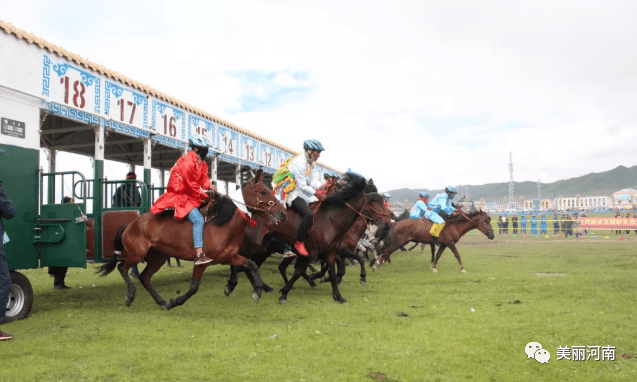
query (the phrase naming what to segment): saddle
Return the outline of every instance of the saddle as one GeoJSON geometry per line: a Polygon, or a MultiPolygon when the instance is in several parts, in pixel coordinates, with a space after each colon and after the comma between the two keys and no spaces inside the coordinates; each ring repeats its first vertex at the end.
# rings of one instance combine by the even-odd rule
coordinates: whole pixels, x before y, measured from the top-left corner
{"type": "Polygon", "coordinates": [[[216,216],[212,213],[214,209],[216,202],[215,198],[210,198],[209,202],[208,203],[202,202],[202,203],[199,208],[200,213],[201,213],[204,218],[204,222],[206,223],[212,219],[216,216]]]}

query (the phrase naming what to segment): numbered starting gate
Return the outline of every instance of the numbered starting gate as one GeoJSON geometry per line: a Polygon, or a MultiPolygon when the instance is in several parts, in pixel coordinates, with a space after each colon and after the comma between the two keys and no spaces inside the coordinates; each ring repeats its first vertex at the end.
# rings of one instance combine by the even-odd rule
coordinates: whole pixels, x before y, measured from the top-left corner
{"type": "MultiPolygon", "coordinates": [[[[163,185],[151,187],[151,169],[169,170],[178,158],[187,151],[187,141],[191,134],[205,134],[211,143],[208,160],[212,182],[236,183],[240,183],[244,168],[263,168],[268,182],[280,163],[297,153],[282,146],[93,63],[14,27],[0,20],[0,147],[7,152],[0,159],[0,177],[7,193],[16,206],[16,217],[2,221],[10,240],[5,246],[11,272],[12,285],[6,321],[27,317],[31,309],[34,296],[29,280],[17,270],[51,266],[85,267],[88,261],[102,262],[104,255],[112,254],[112,239],[119,227],[147,211],[152,202],[161,192],[163,185]],[[144,167],[144,180],[106,180],[103,173],[105,159],[144,167]],[[93,174],[83,174],[72,168],[57,169],[56,155],[59,151],[87,156],[93,160],[93,174]],[[47,172],[40,168],[40,152],[47,153],[49,164],[47,172]],[[123,199],[118,191],[123,188],[129,191],[123,199]],[[64,203],[64,197],[70,197],[70,202],[64,203]]],[[[321,165],[321,171],[336,172],[321,165]]]]}

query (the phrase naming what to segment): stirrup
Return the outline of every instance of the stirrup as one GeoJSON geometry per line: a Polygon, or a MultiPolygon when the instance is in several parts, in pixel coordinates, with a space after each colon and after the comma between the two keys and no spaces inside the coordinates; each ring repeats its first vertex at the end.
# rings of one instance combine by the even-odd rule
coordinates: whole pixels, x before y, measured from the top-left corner
{"type": "Polygon", "coordinates": [[[196,266],[205,264],[213,262],[213,260],[209,258],[203,253],[197,255],[197,258],[194,265],[196,266]]]}

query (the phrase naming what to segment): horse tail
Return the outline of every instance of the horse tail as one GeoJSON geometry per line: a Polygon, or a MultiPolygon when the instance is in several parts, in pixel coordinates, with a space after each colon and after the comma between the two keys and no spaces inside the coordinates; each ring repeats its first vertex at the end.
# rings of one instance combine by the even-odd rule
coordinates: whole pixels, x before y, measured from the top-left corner
{"type": "Polygon", "coordinates": [[[122,240],[122,236],[125,229],[127,228],[128,224],[123,224],[118,230],[113,240],[114,246],[115,251],[119,251],[120,252],[124,249],[122,240]]]}
{"type": "Polygon", "coordinates": [[[96,273],[102,276],[106,276],[112,272],[116,267],[118,263],[118,257],[122,250],[124,249],[122,239],[122,235],[124,231],[127,227],[127,224],[120,226],[113,240],[115,250],[112,256],[109,260],[99,267],[96,273]]]}

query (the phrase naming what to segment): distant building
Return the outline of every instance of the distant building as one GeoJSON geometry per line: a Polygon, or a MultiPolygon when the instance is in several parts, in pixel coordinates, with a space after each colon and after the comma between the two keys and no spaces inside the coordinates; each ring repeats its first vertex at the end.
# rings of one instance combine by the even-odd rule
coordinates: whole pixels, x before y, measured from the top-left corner
{"type": "Polygon", "coordinates": [[[554,209],[563,210],[592,210],[596,209],[598,210],[612,208],[612,199],[607,196],[591,196],[581,197],[579,194],[574,197],[566,197],[560,196],[554,199],[553,202],[554,209]]]}
{"type": "Polygon", "coordinates": [[[630,188],[628,189],[624,189],[616,192],[612,194],[612,208],[625,209],[632,209],[637,207],[637,190],[630,188]]]}

